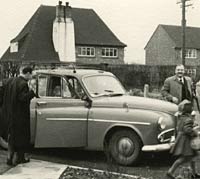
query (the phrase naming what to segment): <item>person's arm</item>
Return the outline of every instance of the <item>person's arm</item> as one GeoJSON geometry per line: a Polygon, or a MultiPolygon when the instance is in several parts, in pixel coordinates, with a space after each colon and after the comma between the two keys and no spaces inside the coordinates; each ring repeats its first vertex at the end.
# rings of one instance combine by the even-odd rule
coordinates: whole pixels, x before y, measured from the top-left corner
{"type": "Polygon", "coordinates": [[[4,88],[3,84],[1,87],[0,85],[0,106],[2,106],[3,102],[4,88]]]}
{"type": "Polygon", "coordinates": [[[188,135],[189,136],[193,137],[197,135],[195,131],[193,129],[193,119],[188,118],[184,123],[183,130],[184,134],[188,135]]]}
{"type": "Polygon", "coordinates": [[[193,81],[192,78],[188,77],[189,84],[190,86],[189,87],[191,91],[191,95],[192,99],[196,97],[196,85],[193,81]]]}
{"type": "Polygon", "coordinates": [[[177,104],[178,103],[178,99],[170,94],[170,80],[168,79],[166,79],[162,88],[161,91],[162,96],[168,101],[173,102],[177,104]]]}
{"type": "Polygon", "coordinates": [[[33,90],[29,90],[28,84],[25,83],[21,85],[18,92],[18,100],[23,102],[28,101],[30,101],[32,98],[36,96],[33,90]]]}

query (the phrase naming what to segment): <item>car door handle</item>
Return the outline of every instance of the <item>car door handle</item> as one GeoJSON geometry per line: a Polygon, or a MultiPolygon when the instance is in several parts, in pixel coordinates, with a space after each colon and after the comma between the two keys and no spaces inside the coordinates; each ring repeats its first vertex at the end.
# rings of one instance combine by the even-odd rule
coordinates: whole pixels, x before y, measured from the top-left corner
{"type": "Polygon", "coordinates": [[[45,101],[38,101],[37,104],[38,106],[42,105],[46,105],[48,103],[45,101]]]}

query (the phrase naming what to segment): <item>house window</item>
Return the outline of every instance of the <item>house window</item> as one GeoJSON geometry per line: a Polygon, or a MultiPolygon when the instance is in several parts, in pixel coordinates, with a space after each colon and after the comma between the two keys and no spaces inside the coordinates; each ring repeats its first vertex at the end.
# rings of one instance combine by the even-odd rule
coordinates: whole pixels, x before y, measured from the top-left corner
{"type": "Polygon", "coordinates": [[[116,48],[102,48],[102,57],[118,57],[118,49],[116,48]]]}
{"type": "MultiPolygon", "coordinates": [[[[185,52],[185,58],[197,58],[197,50],[195,49],[186,49],[185,52]]],[[[181,54],[181,58],[182,56],[182,50],[180,52],[181,54]]]]}
{"type": "Polygon", "coordinates": [[[10,45],[10,52],[13,53],[14,52],[18,52],[18,42],[12,42],[10,45]]]}
{"type": "Polygon", "coordinates": [[[95,48],[93,47],[78,47],[78,56],[89,57],[94,57],[95,55],[95,48]]]}
{"type": "Polygon", "coordinates": [[[185,68],[185,72],[188,76],[192,77],[196,77],[196,69],[195,68],[191,68],[189,69],[185,68]]]}

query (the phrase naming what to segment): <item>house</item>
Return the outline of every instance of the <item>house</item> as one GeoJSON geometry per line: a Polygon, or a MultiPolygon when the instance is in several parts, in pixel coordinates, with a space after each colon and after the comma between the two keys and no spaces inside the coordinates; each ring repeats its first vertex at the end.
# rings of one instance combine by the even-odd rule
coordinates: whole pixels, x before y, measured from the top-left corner
{"type": "Polygon", "coordinates": [[[52,6],[41,5],[21,31],[10,43],[10,46],[0,59],[1,62],[7,62],[40,63],[53,63],[74,62],[88,64],[98,64],[102,63],[109,64],[124,64],[124,49],[126,45],[120,41],[95,12],[93,9],[72,8],[67,2],[64,6],[60,0],[59,3],[56,7],[52,6]]]}
{"type": "MultiPolygon", "coordinates": [[[[145,61],[146,65],[172,65],[181,64],[182,62],[182,56],[181,52],[182,46],[182,30],[181,26],[165,25],[159,25],[156,29],[148,42],[145,47],[145,61]]],[[[200,65],[200,28],[196,27],[186,27],[186,34],[185,32],[186,37],[185,46],[186,46],[185,59],[185,65],[190,66],[195,66],[200,65]]]]}

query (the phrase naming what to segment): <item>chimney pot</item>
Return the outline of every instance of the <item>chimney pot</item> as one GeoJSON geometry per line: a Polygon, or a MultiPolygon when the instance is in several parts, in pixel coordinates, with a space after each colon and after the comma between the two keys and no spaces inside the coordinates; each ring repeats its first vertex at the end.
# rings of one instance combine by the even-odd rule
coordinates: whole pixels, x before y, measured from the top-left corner
{"type": "Polygon", "coordinates": [[[62,1],[59,1],[59,5],[61,6],[62,5],[62,1]]]}
{"type": "Polygon", "coordinates": [[[69,2],[66,2],[66,7],[70,6],[69,5],[69,2]]]}

